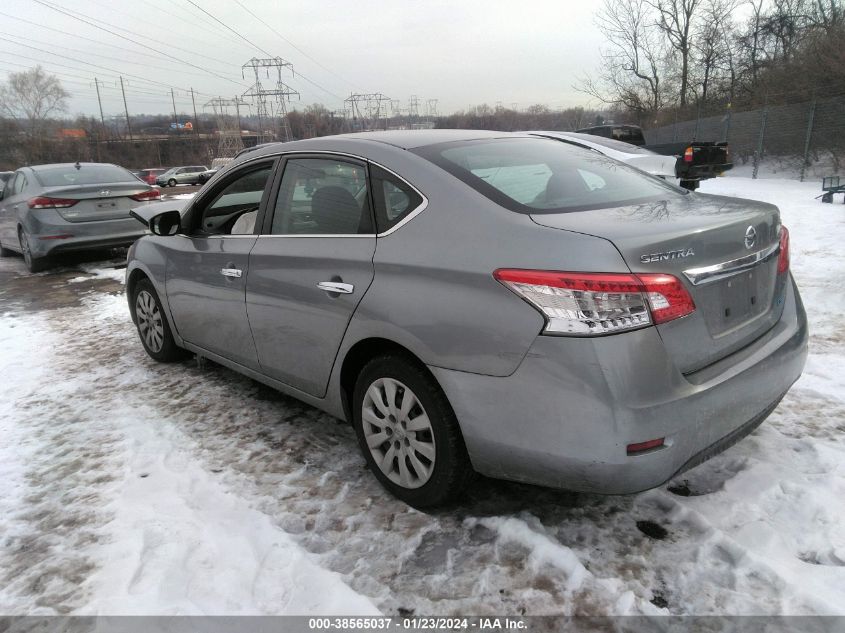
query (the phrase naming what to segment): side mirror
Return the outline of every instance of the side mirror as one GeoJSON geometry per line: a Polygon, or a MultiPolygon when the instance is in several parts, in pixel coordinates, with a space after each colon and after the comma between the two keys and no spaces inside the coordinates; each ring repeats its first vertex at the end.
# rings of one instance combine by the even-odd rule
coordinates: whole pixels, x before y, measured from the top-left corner
{"type": "Polygon", "coordinates": [[[148,226],[151,232],[156,235],[165,236],[169,236],[176,235],[180,230],[181,218],[180,211],[172,210],[161,213],[150,218],[148,226]]]}

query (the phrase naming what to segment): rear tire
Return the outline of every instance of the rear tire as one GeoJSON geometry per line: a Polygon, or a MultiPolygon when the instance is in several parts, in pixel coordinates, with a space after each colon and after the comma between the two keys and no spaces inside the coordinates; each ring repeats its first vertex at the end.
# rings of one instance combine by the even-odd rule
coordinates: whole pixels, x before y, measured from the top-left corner
{"type": "Polygon", "coordinates": [[[18,231],[18,235],[21,252],[28,270],[32,273],[37,273],[47,269],[50,265],[50,260],[46,257],[37,258],[32,256],[30,245],[29,236],[21,226],[18,231]]]}
{"type": "Polygon", "coordinates": [[[360,372],[353,392],[353,422],[360,446],[369,467],[381,484],[396,497],[414,507],[422,508],[443,505],[455,499],[465,488],[472,471],[457,419],[443,391],[423,366],[401,355],[386,354],[370,360],[360,372]]]}
{"type": "Polygon", "coordinates": [[[186,358],[188,353],[177,345],[173,336],[162,305],[152,284],[148,279],[142,279],[134,286],[131,304],[132,317],[138,331],[143,347],[150,357],[159,362],[175,362],[186,358]]]}
{"type": "Polygon", "coordinates": [[[691,191],[695,191],[699,187],[700,181],[696,180],[683,180],[683,178],[680,182],[680,186],[691,191]]]}

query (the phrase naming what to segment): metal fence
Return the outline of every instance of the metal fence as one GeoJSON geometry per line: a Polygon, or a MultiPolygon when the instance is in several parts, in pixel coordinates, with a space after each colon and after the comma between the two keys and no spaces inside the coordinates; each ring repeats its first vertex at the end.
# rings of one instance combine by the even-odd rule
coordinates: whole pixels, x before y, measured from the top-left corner
{"type": "Polygon", "coordinates": [[[643,130],[648,144],[692,141],[727,141],[735,164],[753,164],[752,176],[756,178],[762,161],[767,158],[779,161],[796,170],[803,182],[812,166],[817,166],[828,175],[840,173],[840,161],[845,160],[845,95],[814,98],[810,95],[807,101],[785,105],[765,105],[761,108],[741,111],[727,107],[717,113],[700,114],[696,118],[643,130]]]}

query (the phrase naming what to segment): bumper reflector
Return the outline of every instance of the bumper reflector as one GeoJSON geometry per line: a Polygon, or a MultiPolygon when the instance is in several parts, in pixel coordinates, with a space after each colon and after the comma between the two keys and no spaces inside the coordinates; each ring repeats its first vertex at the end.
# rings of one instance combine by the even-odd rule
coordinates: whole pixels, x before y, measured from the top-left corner
{"type": "Polygon", "coordinates": [[[659,438],[643,442],[630,444],[627,447],[627,456],[643,453],[664,446],[664,442],[665,438],[659,438]]]}

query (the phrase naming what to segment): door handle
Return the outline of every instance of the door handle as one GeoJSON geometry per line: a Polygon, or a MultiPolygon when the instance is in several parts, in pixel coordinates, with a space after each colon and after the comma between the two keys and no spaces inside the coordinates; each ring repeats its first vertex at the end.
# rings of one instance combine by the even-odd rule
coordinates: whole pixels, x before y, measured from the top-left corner
{"type": "Polygon", "coordinates": [[[351,294],[354,290],[354,286],[351,284],[337,282],[325,281],[317,283],[317,287],[329,293],[346,294],[351,294]]]}
{"type": "Polygon", "coordinates": [[[223,268],[219,271],[223,276],[235,278],[238,278],[242,277],[242,270],[235,268],[223,268]]]}

